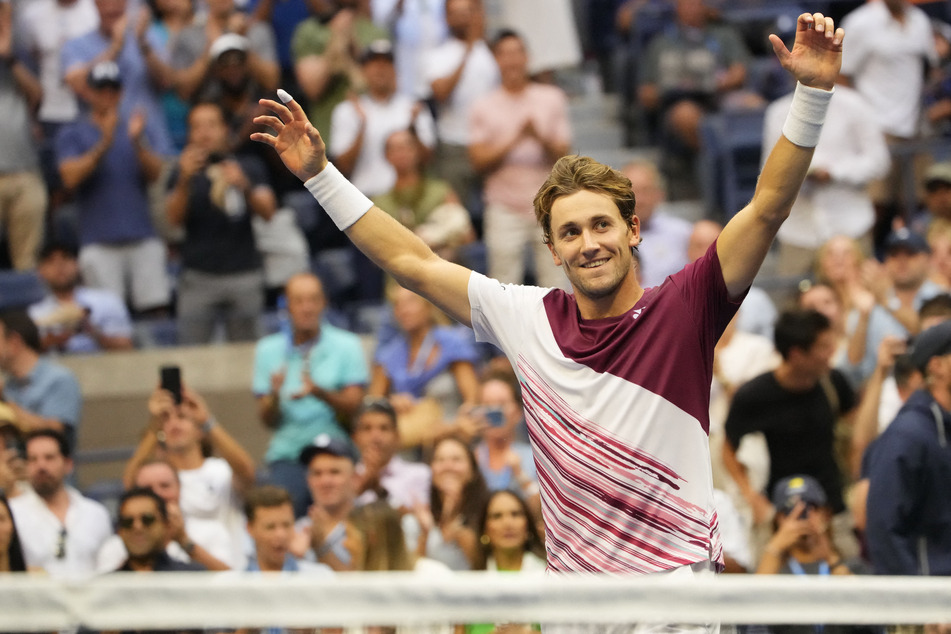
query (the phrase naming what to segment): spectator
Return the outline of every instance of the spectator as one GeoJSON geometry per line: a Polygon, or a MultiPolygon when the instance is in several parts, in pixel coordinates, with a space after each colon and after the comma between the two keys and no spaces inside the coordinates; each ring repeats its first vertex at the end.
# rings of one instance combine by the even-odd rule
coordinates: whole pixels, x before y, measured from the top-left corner
{"type": "Polygon", "coordinates": [[[620,171],[631,180],[637,203],[637,215],[640,220],[641,240],[638,249],[641,261],[642,283],[645,287],[658,286],[670,275],[679,271],[687,264],[687,246],[693,227],[691,223],[672,214],[665,203],[665,181],[654,163],[644,160],[628,162],[620,171]]]}
{"type": "Polygon", "coordinates": [[[29,307],[29,314],[40,330],[43,350],[71,353],[89,353],[112,350],[127,350],[133,348],[131,320],[126,306],[118,296],[107,290],[81,286],[77,251],[70,245],[54,242],[46,245],[40,255],[38,273],[47,286],[48,292],[45,298],[29,307]]]}
{"type": "Polygon", "coordinates": [[[295,520],[292,503],[289,495],[284,489],[270,485],[266,485],[249,490],[245,500],[245,513],[247,520],[247,531],[254,544],[253,556],[249,560],[245,570],[249,572],[302,572],[331,574],[331,569],[323,564],[317,564],[296,558],[290,551],[295,532],[294,527],[295,520]]]}
{"type": "MultiPolygon", "coordinates": [[[[147,186],[159,178],[162,168],[162,157],[155,151],[161,146],[158,130],[161,120],[148,116],[144,110],[128,111],[121,107],[126,83],[118,65],[113,62],[101,62],[93,66],[88,75],[88,89],[85,94],[90,107],[80,118],[60,129],[56,142],[58,165],[64,186],[75,191],[78,208],[80,249],[79,262],[84,281],[91,287],[107,289],[127,300],[138,312],[161,311],[169,302],[169,287],[167,278],[165,245],[157,236],[151,220],[147,186]]],[[[113,3],[117,0],[100,0],[100,3],[113,3]]]]}
{"type": "Polygon", "coordinates": [[[362,345],[358,337],[321,320],[326,304],[321,281],[310,273],[292,276],[285,288],[289,321],[287,330],[262,338],[256,346],[252,389],[257,399],[259,416],[264,424],[274,431],[265,458],[271,480],[289,491],[294,501],[296,515],[301,516],[306,512],[308,503],[304,467],[297,461],[300,453],[316,435],[325,433],[348,441],[347,428],[350,418],[362,400],[369,377],[362,345]]]}
{"type": "Polygon", "coordinates": [[[517,382],[512,380],[508,375],[500,373],[489,373],[480,381],[477,407],[470,410],[470,415],[478,419],[478,427],[482,430],[480,440],[473,449],[481,472],[490,490],[508,489],[516,492],[529,501],[535,512],[532,517],[540,518],[539,493],[535,464],[530,445],[518,439],[519,429],[524,427],[521,393],[517,382]]]}
{"type": "Polygon", "coordinates": [[[211,63],[207,77],[196,93],[193,104],[214,103],[219,105],[224,116],[228,132],[226,144],[226,151],[264,155],[248,138],[251,133],[264,128],[254,125],[252,120],[259,110],[258,100],[266,94],[254,77],[249,55],[250,40],[246,37],[235,33],[227,33],[215,39],[209,48],[211,63]]]}
{"type": "Polygon", "coordinates": [[[40,168],[39,157],[31,130],[34,122],[33,115],[42,97],[41,84],[14,46],[12,3],[0,4],[0,59],[3,63],[0,72],[0,107],[4,114],[0,129],[0,218],[6,235],[11,263],[16,270],[27,270],[35,267],[37,252],[43,239],[47,195],[40,168]]]}
{"type": "Polygon", "coordinates": [[[171,392],[156,387],[148,400],[149,422],[146,432],[124,469],[123,475],[124,485],[131,487],[135,482],[135,476],[141,465],[154,456],[161,455],[176,469],[180,483],[180,508],[183,519],[198,518],[219,524],[225,528],[229,536],[226,561],[232,568],[240,569],[243,562],[242,535],[237,499],[254,484],[256,475],[253,458],[211,413],[202,397],[196,392],[183,385],[181,403],[177,405],[171,392]],[[206,456],[205,444],[222,457],[206,456]]]}
{"type": "MultiPolygon", "coordinates": [[[[389,135],[385,144],[385,157],[396,173],[396,180],[392,189],[373,198],[375,204],[389,213],[419,236],[431,248],[445,259],[458,262],[464,259],[465,245],[472,242],[475,237],[468,210],[460,204],[459,198],[448,182],[425,174],[423,163],[423,149],[414,128],[398,130],[389,135]]],[[[437,164],[441,163],[443,159],[439,157],[437,164]]]]}
{"type": "Polygon", "coordinates": [[[735,453],[745,435],[761,431],[766,438],[770,468],[766,491],[772,490],[782,478],[803,472],[816,478],[828,494],[831,509],[836,516],[836,545],[843,554],[853,554],[854,536],[849,540],[852,529],[843,498],[843,480],[835,449],[835,428],[840,417],[849,415],[855,404],[854,392],[843,375],[829,366],[835,346],[835,336],[828,318],[813,309],[783,312],[776,324],[775,345],[783,360],[776,369],[754,378],[738,389],[732,402],[726,423],[726,441],[723,448],[723,462],[753,512],[754,523],[758,525],[768,520],[773,512],[770,502],[763,491],[753,488],[735,453]]]}
{"type": "Polygon", "coordinates": [[[65,81],[62,64],[62,53],[63,43],[95,31],[99,25],[99,16],[94,0],[37,0],[22,5],[16,27],[24,47],[31,56],[31,66],[37,70],[42,88],[42,95],[37,114],[46,142],[52,142],[57,126],[75,119],[80,111],[76,94],[65,81]]]}
{"type": "Polygon", "coordinates": [[[939,294],[945,290],[929,279],[930,267],[930,248],[924,237],[905,228],[900,228],[890,234],[884,244],[885,255],[881,269],[867,274],[871,289],[878,303],[886,308],[896,320],[900,322],[909,333],[916,333],[918,326],[917,312],[925,301],[939,294]]]}
{"type": "MultiPolygon", "coordinates": [[[[407,548],[401,522],[400,512],[382,500],[378,500],[357,507],[350,513],[350,522],[364,537],[365,548],[363,558],[365,571],[412,571],[431,579],[435,576],[449,577],[453,574],[448,568],[439,562],[422,557],[415,557],[407,548]]],[[[345,634],[377,634],[381,632],[396,634],[449,634],[454,631],[451,626],[434,624],[426,626],[417,626],[348,628],[345,634]]]]}
{"type": "MultiPolygon", "coordinates": [[[[843,54],[841,73],[852,86],[863,96],[874,112],[880,128],[886,133],[890,145],[916,137],[918,133],[926,67],[938,63],[930,21],[924,12],[907,0],[885,0],[862,4],[842,19],[842,27],[853,36],[843,54]]],[[[896,161],[886,177],[875,182],[872,191],[872,198],[878,206],[894,205],[899,202],[900,182],[900,163],[896,161]]]]}
{"type": "Polygon", "coordinates": [[[951,348],[951,322],[946,321],[922,332],[912,344],[911,357],[915,365],[925,374],[925,387],[911,396],[871,449],[868,471],[869,481],[866,534],[869,554],[876,573],[888,575],[951,575],[951,507],[946,491],[946,474],[951,466],[946,440],[951,429],[951,373],[949,367],[951,348]]]}
{"type": "Polygon", "coordinates": [[[347,99],[349,93],[361,91],[365,86],[357,58],[372,42],[389,38],[389,31],[375,24],[362,8],[358,11],[351,1],[331,10],[329,14],[319,13],[320,3],[309,3],[314,14],[298,25],[294,32],[291,45],[293,54],[295,77],[309,105],[307,111],[311,121],[320,129],[325,143],[330,147],[333,141],[331,126],[331,115],[336,106],[347,99]]]}
{"type": "Polygon", "coordinates": [[[162,89],[159,95],[160,103],[170,135],[173,150],[176,154],[180,152],[187,140],[187,125],[188,103],[178,95],[174,88],[175,79],[174,70],[170,65],[171,53],[176,41],[183,30],[192,24],[195,13],[192,0],[153,0],[147,3],[148,13],[139,16],[136,32],[140,47],[152,74],[164,78],[159,82],[162,89]]]}
{"type": "MultiPolygon", "coordinates": [[[[489,496],[479,524],[481,550],[476,569],[498,572],[541,574],[546,570],[544,543],[525,501],[517,494],[508,490],[496,490],[489,496]]],[[[465,625],[465,634],[488,634],[509,628],[518,627],[511,624],[478,623],[465,625]]],[[[541,629],[535,626],[530,631],[541,629]]]]}
{"type": "Polygon", "coordinates": [[[412,514],[404,516],[404,529],[408,547],[419,557],[427,557],[443,563],[453,570],[470,570],[475,566],[478,558],[478,522],[488,497],[488,490],[473,453],[466,443],[458,437],[447,436],[437,441],[433,449],[431,464],[432,474],[429,505],[415,508],[412,514]]]}
{"type": "MultiPolygon", "coordinates": [[[[87,81],[94,66],[102,62],[114,62],[123,81],[123,90],[118,105],[119,121],[128,122],[138,110],[149,123],[149,142],[153,151],[160,156],[168,156],[173,149],[158,95],[165,87],[166,77],[155,71],[160,67],[148,63],[148,58],[162,42],[153,40],[150,33],[140,39],[129,21],[133,14],[128,11],[127,0],[94,0],[98,15],[98,27],[63,43],[59,40],[55,46],[61,47],[61,67],[65,83],[84,101],[89,102],[93,88],[87,81]]],[[[44,29],[51,17],[44,15],[42,19],[44,29]]],[[[63,185],[68,189],[76,184],[64,181],[63,185]]],[[[131,155],[127,160],[132,164],[131,155]]]]}
{"type": "Polygon", "coordinates": [[[0,491],[0,573],[25,572],[26,568],[25,560],[18,533],[7,497],[0,491]]]}
{"type": "Polygon", "coordinates": [[[42,568],[52,577],[64,577],[77,574],[88,574],[95,571],[96,554],[103,543],[112,533],[112,524],[107,510],[101,504],[83,496],[65,482],[73,468],[70,447],[62,433],[49,429],[41,429],[27,434],[26,444],[28,477],[34,492],[20,495],[10,501],[10,507],[22,541],[22,546],[27,566],[42,568]]]}
{"type": "Polygon", "coordinates": [[[374,196],[389,191],[394,185],[396,178],[395,170],[386,160],[384,150],[386,139],[395,131],[414,127],[426,154],[434,148],[436,140],[434,123],[430,111],[414,98],[397,91],[396,75],[392,46],[388,40],[378,40],[371,43],[361,56],[361,68],[366,82],[367,92],[359,97],[342,102],[334,108],[331,117],[329,152],[342,172],[349,175],[355,186],[368,196],[374,196]]]}
{"type": "Polygon", "coordinates": [[[930,130],[943,137],[951,136],[951,24],[932,17],[931,21],[935,42],[935,46],[939,62],[939,68],[930,76],[925,88],[924,97],[924,114],[930,130]]]}
{"type": "Polygon", "coordinates": [[[272,92],[277,88],[280,77],[280,68],[278,64],[273,32],[268,24],[255,21],[237,9],[233,0],[207,0],[208,12],[204,24],[194,24],[182,30],[171,52],[171,65],[176,71],[175,83],[179,94],[183,99],[190,100],[194,98],[211,72],[217,56],[213,54],[213,45],[220,36],[231,33],[245,36],[248,41],[247,57],[251,76],[263,92],[272,92]]]}
{"type": "MultiPolygon", "coordinates": [[[[155,492],[165,503],[168,516],[168,537],[165,549],[168,555],[174,560],[187,563],[193,561],[210,570],[229,570],[228,562],[234,558],[230,549],[232,538],[226,527],[214,519],[194,516],[184,517],[180,505],[181,483],[176,468],[165,459],[155,458],[141,463],[134,476],[132,488],[147,488],[155,492]]],[[[115,571],[129,556],[119,535],[114,535],[101,546],[97,558],[97,572],[115,571]]]]}
{"type": "Polygon", "coordinates": [[[117,524],[117,533],[122,540],[128,554],[127,560],[115,571],[120,572],[176,572],[205,570],[200,564],[189,562],[182,562],[171,558],[166,551],[166,544],[169,527],[169,519],[164,501],[153,490],[145,488],[134,488],[125,492],[119,500],[117,524]]]}
{"type": "Polygon", "coordinates": [[[527,502],[516,493],[510,490],[495,490],[488,498],[479,523],[479,530],[481,549],[477,569],[490,571],[543,572],[546,568],[544,541],[533,520],[527,502]]]}
{"type": "MultiPolygon", "coordinates": [[[[778,314],[775,306],[766,291],[755,285],[749,288],[741,306],[738,312],[737,327],[739,331],[755,334],[771,339],[773,335],[773,326],[778,314]]],[[[713,220],[703,219],[695,222],[687,244],[687,258],[689,262],[693,262],[702,257],[716,240],[723,228],[721,224],[713,220]]]]}
{"type": "Polygon", "coordinates": [[[400,436],[397,424],[397,413],[390,401],[384,398],[366,397],[354,417],[353,440],[362,458],[356,468],[359,478],[357,506],[368,504],[380,498],[402,512],[407,512],[426,502],[431,479],[430,468],[425,464],[407,461],[398,454],[400,447],[400,436]]]}
{"type": "Polygon", "coordinates": [[[936,218],[929,225],[925,237],[931,252],[929,279],[939,286],[946,289],[951,288],[951,220],[936,218]]]}
{"type": "Polygon", "coordinates": [[[230,341],[249,341],[257,338],[259,318],[264,306],[264,281],[261,257],[256,247],[251,219],[254,214],[268,221],[274,215],[277,205],[275,194],[268,183],[264,165],[254,156],[230,153],[225,112],[219,104],[210,102],[195,105],[189,113],[189,140],[169,181],[173,184],[166,198],[166,213],[170,223],[185,229],[181,250],[183,267],[178,284],[177,314],[180,339],[185,344],[207,343],[213,338],[216,322],[222,320],[226,339],[230,341]]]}
{"type": "MultiPolygon", "coordinates": [[[[775,369],[781,360],[772,341],[761,335],[742,331],[738,327],[739,317],[735,316],[729,323],[714,348],[713,379],[711,387],[709,440],[714,486],[730,494],[730,498],[746,512],[748,508],[723,464],[722,447],[725,437],[725,423],[733,397],[738,389],[750,379],[775,369]]],[[[761,435],[749,434],[742,441],[736,452],[738,461],[743,465],[754,489],[764,488],[768,477],[768,453],[761,435]]]]}
{"type": "Polygon", "coordinates": [[[533,252],[534,276],[541,287],[563,287],[566,281],[563,273],[552,265],[551,254],[545,245],[537,239],[532,203],[536,191],[545,180],[554,162],[568,151],[572,142],[566,95],[558,88],[533,82],[528,74],[528,53],[521,37],[513,31],[502,31],[493,42],[493,52],[500,70],[501,86],[475,102],[471,108],[469,157],[474,168],[485,177],[485,198],[484,234],[488,263],[488,275],[503,282],[522,283],[525,277],[524,251],[530,244],[533,252]]]}
{"type": "Polygon", "coordinates": [[[446,21],[450,36],[434,49],[425,62],[424,75],[436,105],[437,125],[439,140],[434,167],[439,176],[445,179],[466,205],[471,205],[481,192],[481,182],[469,159],[467,149],[470,142],[469,117],[473,103],[479,98],[495,89],[499,83],[499,70],[492,52],[485,40],[484,10],[480,0],[447,0],[445,4],[446,21]]]}
{"type": "MultiPolygon", "coordinates": [[[[816,479],[807,475],[794,475],[785,478],[777,483],[773,490],[773,503],[776,509],[775,530],[765,549],[756,572],[760,574],[836,575],[864,574],[865,568],[860,559],[845,560],[835,549],[829,530],[832,513],[824,491],[816,479]]],[[[783,626],[776,631],[789,634],[813,632],[814,626],[783,626]]],[[[825,626],[834,631],[854,631],[851,627],[825,626]]]]}
{"type": "Polygon", "coordinates": [[[887,336],[902,337],[906,335],[906,330],[877,303],[873,294],[862,287],[855,287],[851,296],[852,310],[846,313],[839,296],[830,285],[801,283],[801,292],[799,298],[799,308],[814,309],[828,316],[836,336],[836,348],[831,365],[843,372],[855,388],[860,388],[874,371],[877,351],[881,341],[887,336]]]}
{"type": "Polygon", "coordinates": [[[431,58],[433,50],[447,37],[445,14],[445,0],[369,0],[375,22],[384,25],[393,35],[397,65],[398,91],[408,95],[421,96],[429,93],[423,72],[425,60],[431,58]]]}
{"type": "Polygon", "coordinates": [[[740,36],[732,26],[710,22],[704,0],[676,0],[675,5],[675,23],[652,39],[640,64],[641,83],[638,89],[639,99],[646,109],[657,113],[676,147],[670,147],[677,152],[668,157],[683,156],[691,158],[699,148],[699,125],[704,114],[727,106],[745,82],[750,54],[740,36]]]}
{"type": "Polygon", "coordinates": [[[11,499],[21,494],[32,492],[27,477],[25,447],[23,435],[20,431],[10,420],[14,417],[13,410],[5,404],[0,409],[0,491],[11,499]]]}
{"type": "MultiPolygon", "coordinates": [[[[872,253],[875,210],[867,190],[870,182],[887,174],[890,157],[884,134],[871,107],[860,93],[844,85],[838,85],[828,111],[829,128],[821,137],[812,160],[806,183],[793,205],[790,216],[777,235],[780,247],[778,273],[789,276],[801,276],[809,273],[819,246],[834,235],[846,235],[858,241],[864,253],[872,253]]],[[[783,121],[792,100],[791,93],[771,103],[766,111],[763,135],[764,156],[780,136],[783,121]]]]}
{"type": "Polygon", "coordinates": [[[927,213],[927,222],[939,218],[951,221],[951,160],[932,165],[925,174],[924,181],[924,206],[927,213]]]}
{"type": "Polygon", "coordinates": [[[13,410],[15,426],[24,434],[37,430],[50,429],[63,434],[69,447],[75,447],[82,405],[79,382],[70,370],[41,356],[41,346],[38,329],[25,311],[19,310],[0,311],[0,369],[6,374],[2,392],[4,402],[13,410]]]}
{"type": "Polygon", "coordinates": [[[404,448],[430,444],[442,425],[444,412],[455,412],[461,404],[473,405],[477,400],[478,382],[475,367],[478,357],[470,333],[448,325],[441,325],[437,308],[417,294],[394,284],[390,298],[398,333],[377,347],[368,394],[372,396],[388,396],[399,417],[400,439],[404,448]]]}
{"type": "Polygon", "coordinates": [[[358,479],[356,472],[357,457],[350,442],[327,434],[319,434],[312,443],[301,451],[300,461],[307,469],[306,480],[313,502],[306,516],[297,521],[296,526],[298,533],[294,548],[295,555],[317,561],[337,571],[361,570],[363,566],[362,555],[365,548],[364,538],[348,519],[354,507],[357,493],[358,479]]]}

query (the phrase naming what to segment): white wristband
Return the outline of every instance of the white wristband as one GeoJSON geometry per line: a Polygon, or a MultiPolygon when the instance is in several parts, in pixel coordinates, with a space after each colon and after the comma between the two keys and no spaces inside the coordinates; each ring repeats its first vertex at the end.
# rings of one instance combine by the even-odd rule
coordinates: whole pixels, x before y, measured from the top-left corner
{"type": "Polygon", "coordinates": [[[800,147],[812,148],[817,145],[828,107],[834,91],[814,88],[797,83],[791,106],[782,130],[783,135],[791,142],[800,147]]]}
{"type": "Polygon", "coordinates": [[[339,229],[344,230],[351,226],[365,214],[373,205],[372,201],[344,177],[332,163],[328,163],[326,167],[319,173],[306,181],[304,185],[321,205],[339,229]]]}

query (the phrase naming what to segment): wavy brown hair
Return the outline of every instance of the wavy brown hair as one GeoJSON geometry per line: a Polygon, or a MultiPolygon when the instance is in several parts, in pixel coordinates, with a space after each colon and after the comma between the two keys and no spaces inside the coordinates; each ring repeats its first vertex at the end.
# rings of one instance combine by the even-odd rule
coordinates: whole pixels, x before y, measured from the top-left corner
{"type": "Polygon", "coordinates": [[[624,222],[630,224],[635,214],[635,197],[630,179],[620,172],[589,157],[574,155],[563,157],[556,162],[548,178],[538,191],[534,199],[534,207],[536,218],[543,231],[543,239],[546,244],[552,244],[551,214],[552,206],[557,199],[584,190],[604,194],[614,201],[624,222]]]}

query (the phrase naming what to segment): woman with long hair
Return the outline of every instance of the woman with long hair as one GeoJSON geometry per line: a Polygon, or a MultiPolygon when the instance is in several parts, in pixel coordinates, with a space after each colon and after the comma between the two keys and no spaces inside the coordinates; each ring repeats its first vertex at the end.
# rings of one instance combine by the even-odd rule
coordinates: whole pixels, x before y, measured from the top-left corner
{"type": "Polygon", "coordinates": [[[488,497],[488,490],[473,453],[464,441],[454,436],[445,436],[435,442],[431,463],[432,476],[429,507],[420,507],[404,517],[404,528],[408,546],[419,557],[427,557],[441,562],[454,570],[471,570],[479,559],[478,544],[478,533],[479,521],[488,497]]]}

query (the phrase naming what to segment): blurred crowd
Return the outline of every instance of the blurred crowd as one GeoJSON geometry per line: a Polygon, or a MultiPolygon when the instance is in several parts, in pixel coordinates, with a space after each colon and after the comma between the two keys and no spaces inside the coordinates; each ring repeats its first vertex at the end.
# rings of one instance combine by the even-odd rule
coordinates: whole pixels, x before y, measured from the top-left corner
{"type": "MultiPolygon", "coordinates": [[[[249,142],[260,100],[282,86],[295,96],[319,130],[335,165],[382,208],[414,231],[438,254],[506,282],[568,287],[538,235],[531,202],[553,163],[577,144],[568,109],[574,89],[561,73],[589,61],[601,90],[620,93],[625,118],[647,125],[659,160],[636,159],[620,168],[632,180],[643,241],[636,254],[642,285],[653,287],[704,253],[720,233],[722,214],[688,222],[671,201],[675,181],[694,183],[708,116],[725,110],[760,112],[762,148],[773,147],[789,106],[789,90],[763,39],[763,25],[785,37],[789,26],[772,3],[637,0],[576,2],[437,0],[17,0],[0,2],[0,217],[6,274],[33,274],[43,296],[23,303],[0,291],[0,370],[4,371],[0,430],[0,571],[43,570],[52,576],[131,570],[280,570],[323,575],[352,570],[398,570],[447,575],[454,570],[539,571],[545,568],[543,509],[516,374],[508,363],[422,298],[386,278],[357,251],[265,146],[249,142]],[[142,403],[143,434],[122,475],[123,495],[104,504],[80,493],[73,467],[82,414],[81,385],[56,355],[100,354],[155,345],[157,324],[171,327],[171,344],[256,340],[251,386],[259,422],[272,432],[260,464],[188,383],[166,383],[142,403]]],[[[774,248],[776,280],[755,284],[716,347],[708,433],[727,573],[951,575],[951,449],[951,183],[951,30],[947,2],[821,2],[847,29],[842,73],[807,181],[774,248]]],[[[486,624],[463,627],[472,633],[498,630],[486,624]]]]}

